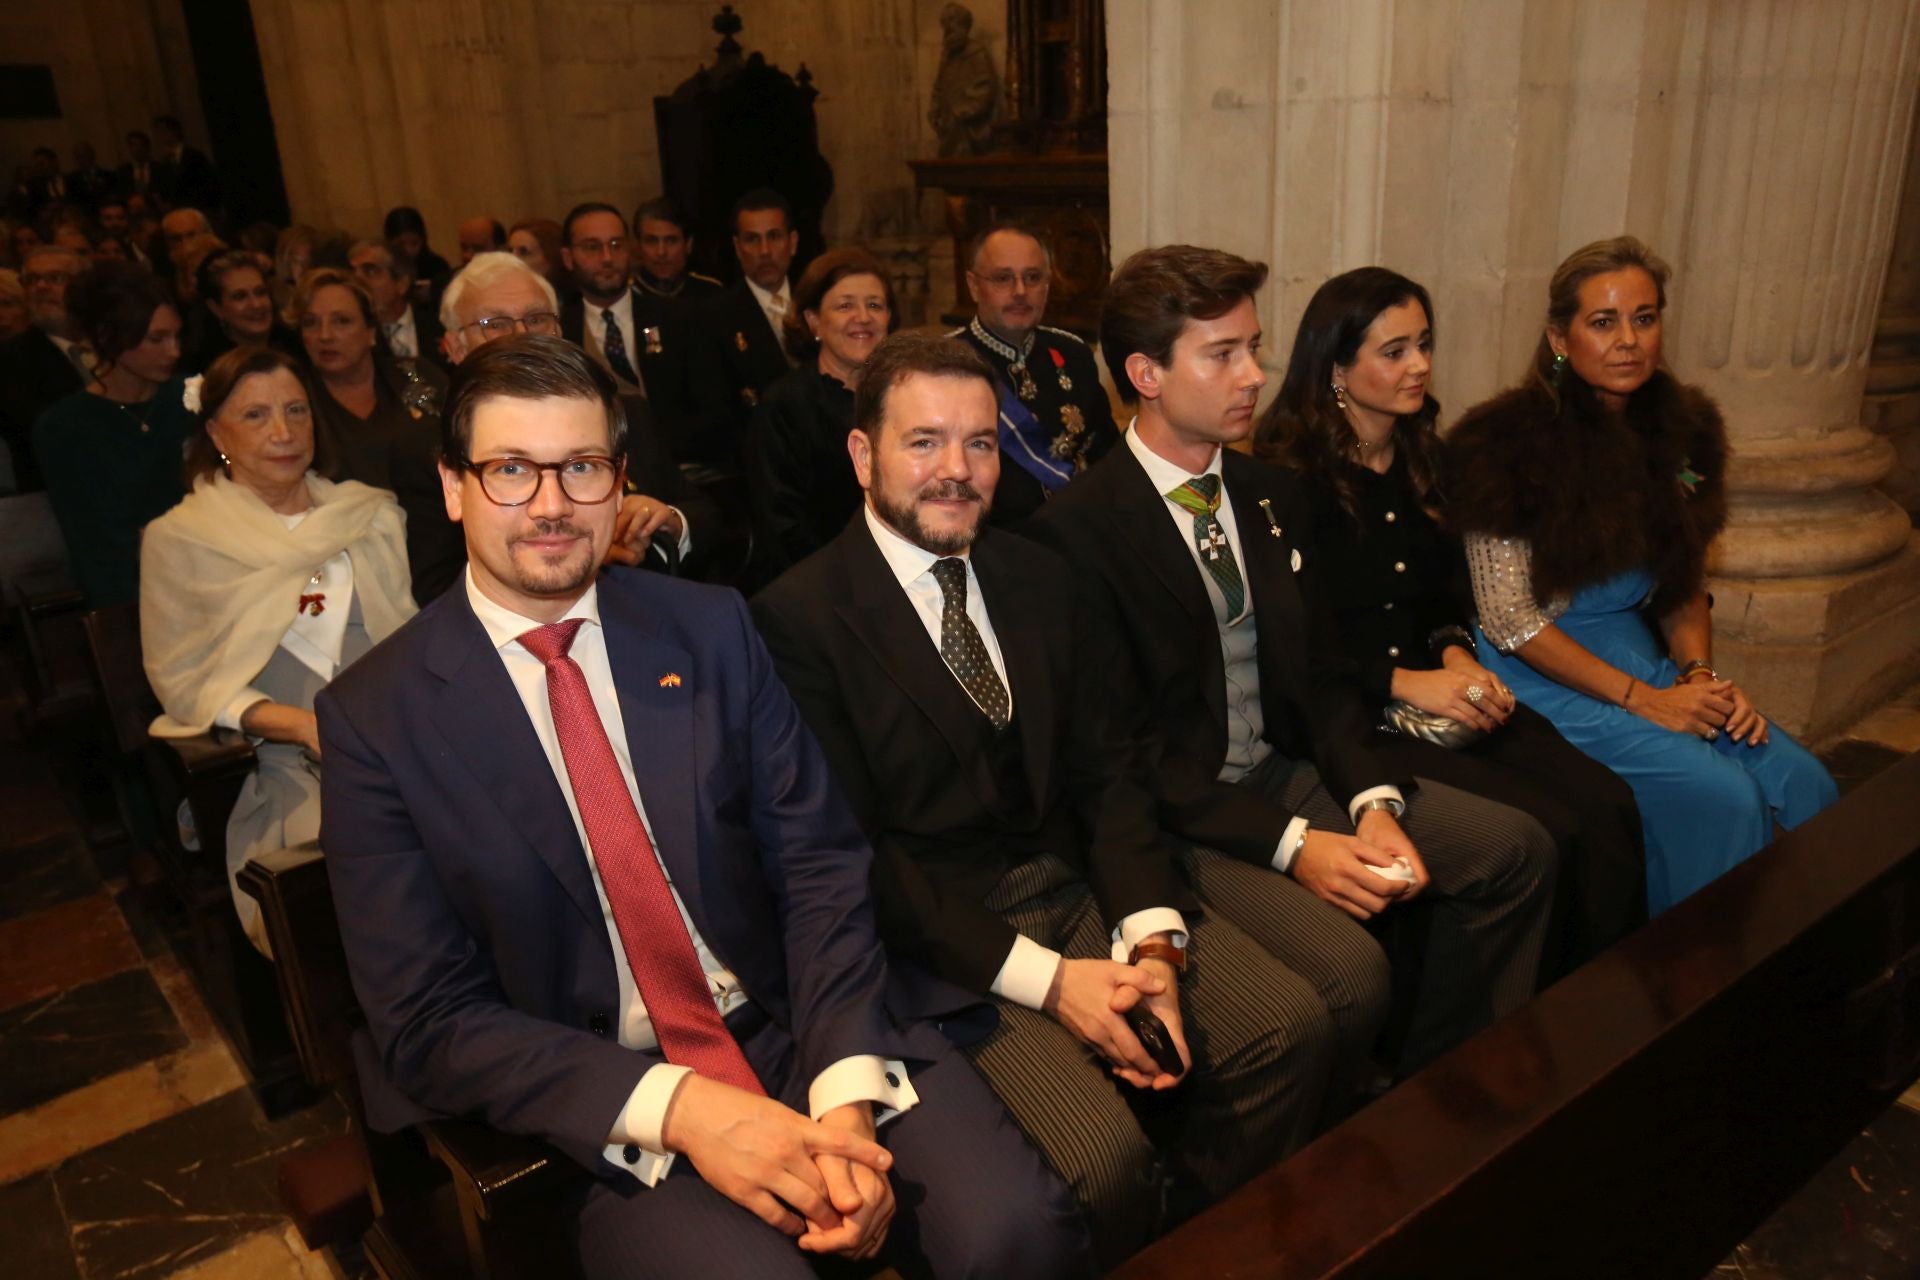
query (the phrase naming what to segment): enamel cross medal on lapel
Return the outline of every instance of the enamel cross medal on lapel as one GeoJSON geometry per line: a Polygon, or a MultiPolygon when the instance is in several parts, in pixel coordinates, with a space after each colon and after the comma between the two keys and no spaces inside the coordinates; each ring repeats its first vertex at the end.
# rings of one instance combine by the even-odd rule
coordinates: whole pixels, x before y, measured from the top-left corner
{"type": "Polygon", "coordinates": [[[1258,504],[1268,523],[1270,536],[1276,539],[1283,537],[1283,532],[1272,509],[1271,499],[1261,498],[1258,504]]]}
{"type": "Polygon", "coordinates": [[[1220,525],[1215,521],[1210,521],[1207,536],[1201,540],[1199,545],[1205,549],[1209,561],[1217,561],[1220,557],[1220,549],[1226,545],[1226,538],[1220,525]]]}

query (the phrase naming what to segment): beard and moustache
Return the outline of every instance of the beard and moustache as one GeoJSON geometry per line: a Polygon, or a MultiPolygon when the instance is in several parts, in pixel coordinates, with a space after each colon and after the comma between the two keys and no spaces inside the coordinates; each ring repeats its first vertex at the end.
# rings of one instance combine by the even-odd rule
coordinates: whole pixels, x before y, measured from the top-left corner
{"type": "Polygon", "coordinates": [[[909,501],[897,503],[888,495],[876,488],[871,495],[875,511],[885,523],[913,543],[936,555],[951,555],[967,549],[976,538],[982,521],[991,510],[991,500],[970,484],[955,481],[934,483],[923,489],[909,501]],[[976,516],[970,527],[948,531],[930,531],[919,518],[918,503],[924,501],[952,501],[970,500],[978,504],[976,516]]]}
{"type": "Polygon", "coordinates": [[[593,541],[590,533],[567,520],[535,520],[531,529],[509,540],[508,549],[519,589],[531,595],[559,595],[577,590],[591,579],[597,568],[597,558],[593,553],[593,541]],[[512,554],[522,542],[554,536],[581,538],[584,554],[576,565],[573,552],[557,559],[538,553],[530,566],[512,554]]]}

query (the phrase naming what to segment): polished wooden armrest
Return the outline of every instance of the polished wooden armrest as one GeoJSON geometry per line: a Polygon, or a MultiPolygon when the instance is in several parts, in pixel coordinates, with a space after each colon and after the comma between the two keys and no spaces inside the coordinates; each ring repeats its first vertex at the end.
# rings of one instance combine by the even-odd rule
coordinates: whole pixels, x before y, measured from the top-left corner
{"type": "Polygon", "coordinates": [[[242,777],[254,768],[255,752],[252,742],[244,733],[216,728],[205,734],[184,738],[154,737],[154,741],[165,746],[184,777],[195,782],[234,773],[242,777]]]}
{"type": "Polygon", "coordinates": [[[551,1147],[534,1139],[504,1133],[473,1121],[453,1118],[421,1122],[417,1127],[433,1155],[450,1170],[463,1205],[470,1206],[482,1219],[491,1221],[522,1206],[549,1201],[552,1194],[588,1176],[577,1165],[551,1147]]]}

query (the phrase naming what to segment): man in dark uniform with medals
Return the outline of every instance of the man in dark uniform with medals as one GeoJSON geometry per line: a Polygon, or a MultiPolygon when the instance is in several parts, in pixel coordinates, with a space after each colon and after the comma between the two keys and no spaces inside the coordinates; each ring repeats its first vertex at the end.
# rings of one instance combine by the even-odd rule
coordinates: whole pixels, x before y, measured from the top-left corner
{"type": "Polygon", "coordinates": [[[977,317],[953,334],[975,348],[996,375],[1003,477],[993,513],[996,524],[1018,524],[1039,509],[1044,500],[1105,454],[1119,436],[1092,351],[1084,341],[1069,332],[1041,324],[1050,292],[1051,254],[1035,234],[1009,223],[991,227],[972,244],[966,276],[977,317]]]}

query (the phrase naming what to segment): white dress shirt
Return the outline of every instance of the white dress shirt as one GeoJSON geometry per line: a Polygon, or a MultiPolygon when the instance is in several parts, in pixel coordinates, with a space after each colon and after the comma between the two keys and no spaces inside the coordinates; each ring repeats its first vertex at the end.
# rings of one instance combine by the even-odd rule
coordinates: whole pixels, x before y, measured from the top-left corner
{"type": "MultiPolygon", "coordinates": [[[[869,504],[861,509],[876,543],[938,651],[941,642],[945,595],[932,573],[932,565],[943,558],[907,540],[883,522],[869,504]]],[[[1042,1008],[1062,958],[1059,952],[1019,933],[989,988],[992,993],[1037,1011],[1042,1008]]],[[[1144,908],[1124,918],[1112,935],[1114,960],[1124,963],[1138,941],[1161,931],[1173,934],[1175,945],[1186,946],[1187,934],[1182,913],[1171,907],[1144,908]]],[[[1008,715],[1012,715],[1012,691],[1001,650],[968,552],[963,550],[954,555],[965,564],[967,589],[966,613],[979,632],[988,656],[1008,693],[1008,715]]]]}
{"type": "MultiPolygon", "coordinates": [[[[498,653],[524,705],[564,797],[589,864],[611,946],[619,989],[618,1043],[630,1049],[654,1050],[659,1045],[623,947],[570,781],[551,711],[545,666],[517,638],[542,625],[490,600],[475,584],[470,566],[465,577],[469,602],[498,653]]],[[[674,1158],[661,1139],[667,1110],[679,1085],[691,1067],[662,1062],[648,1069],[611,1125],[605,1157],[651,1186],[667,1174],[674,1158]],[[626,1159],[628,1147],[638,1148],[638,1159],[626,1159]]],[[[580,668],[630,794],[651,842],[654,835],[637,783],[597,608],[597,587],[593,585],[562,619],[584,619],[568,653],[580,668]]],[[[876,1103],[877,1122],[909,1108],[918,1100],[902,1062],[860,1054],[827,1066],[812,1083],[808,1104],[813,1118],[855,1100],[876,1103]],[[888,1085],[889,1072],[899,1085],[888,1085]]],[[[672,884],[671,870],[661,864],[718,1011],[723,1016],[748,1000],[735,975],[711,952],[672,884]]]]}
{"type": "MultiPolygon", "coordinates": [[[[1130,422],[1125,436],[1129,447],[1142,466],[1155,490],[1163,496],[1163,505],[1203,580],[1210,580],[1193,535],[1193,513],[1164,496],[1195,476],[1149,449],[1136,430],[1137,417],[1130,422]]],[[[1216,515],[1241,572],[1244,589],[1243,617],[1253,609],[1252,585],[1245,571],[1245,559],[1233,509],[1225,484],[1219,447],[1215,449],[1204,474],[1221,477],[1221,499],[1216,515]]],[[[1305,818],[1295,815],[1284,830],[1270,864],[1283,873],[1290,869],[1294,855],[1310,826],[1305,818]]],[[[1354,796],[1349,806],[1350,819],[1357,823],[1361,806],[1375,798],[1391,799],[1403,807],[1404,799],[1397,786],[1383,785],[1363,790],[1354,796]]]]}
{"type": "Polygon", "coordinates": [[[391,354],[399,358],[418,358],[421,354],[419,336],[412,305],[407,305],[398,320],[384,327],[385,335],[391,354]]]}

